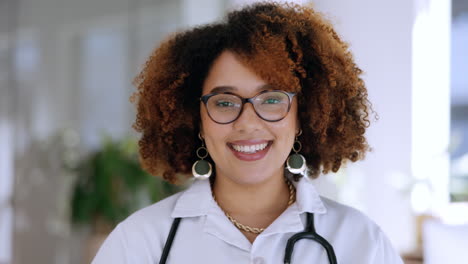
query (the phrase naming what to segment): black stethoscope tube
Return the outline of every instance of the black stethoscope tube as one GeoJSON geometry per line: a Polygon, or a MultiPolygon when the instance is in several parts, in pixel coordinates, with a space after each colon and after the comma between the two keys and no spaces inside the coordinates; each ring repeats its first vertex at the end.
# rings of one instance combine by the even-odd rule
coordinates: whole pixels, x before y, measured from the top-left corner
{"type": "MultiPolygon", "coordinates": [[[[316,233],[314,225],[314,215],[311,213],[307,213],[307,218],[306,231],[298,233],[292,236],[287,242],[285,251],[284,264],[290,264],[294,246],[297,241],[301,239],[310,239],[315,241],[322,245],[325,248],[330,264],[337,264],[336,257],[333,248],[329,242],[322,237],[316,233]]],[[[161,258],[159,264],[165,264],[171,247],[173,242],[174,237],[178,228],[181,218],[175,218],[171,227],[165,246],[164,246],[161,258]]]]}
{"type": "Polygon", "coordinates": [[[295,243],[301,239],[310,239],[315,241],[322,245],[325,248],[330,264],[337,264],[336,256],[334,252],[333,248],[329,242],[321,236],[316,233],[314,225],[314,215],[311,213],[307,213],[307,218],[306,231],[294,234],[292,237],[288,239],[285,251],[284,264],[290,264],[295,243]]]}
{"type": "Polygon", "coordinates": [[[163,250],[161,258],[159,264],[165,264],[168,255],[175,235],[179,225],[181,218],[175,218],[172,225],[166,242],[163,250]]]}

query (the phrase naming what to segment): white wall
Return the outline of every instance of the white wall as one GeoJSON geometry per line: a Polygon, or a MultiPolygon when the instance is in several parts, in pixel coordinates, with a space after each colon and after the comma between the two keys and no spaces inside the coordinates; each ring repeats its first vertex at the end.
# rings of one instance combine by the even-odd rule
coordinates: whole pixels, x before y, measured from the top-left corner
{"type": "MultiPolygon", "coordinates": [[[[363,77],[369,92],[369,98],[380,118],[377,122],[373,122],[367,132],[367,137],[373,151],[367,155],[365,160],[348,166],[347,177],[349,182],[360,181],[354,191],[353,205],[362,210],[381,226],[397,248],[401,251],[407,250],[413,243],[413,235],[412,217],[408,197],[392,186],[410,177],[411,161],[411,100],[412,96],[411,89],[411,34],[413,19],[413,11],[412,1],[402,0],[388,1],[357,0],[353,1],[314,1],[316,9],[325,13],[333,22],[338,32],[349,43],[358,65],[365,72],[363,77]]],[[[353,197],[352,193],[347,195],[353,197]]]]}
{"type": "Polygon", "coordinates": [[[427,194],[419,193],[413,193],[412,200],[414,205],[419,204],[422,210],[426,206],[426,212],[436,216],[442,217],[442,213],[447,207],[449,203],[449,158],[450,128],[450,69],[451,7],[450,1],[440,0],[432,0],[430,1],[415,1],[415,17],[412,38],[413,43],[412,56],[413,63],[412,72],[412,91],[413,95],[412,102],[412,113],[413,117],[412,128],[412,171],[414,178],[419,181],[418,188],[427,188],[427,194]]]}
{"type": "Polygon", "coordinates": [[[435,202],[426,206],[438,207],[435,203],[445,203],[447,194],[448,162],[446,150],[448,146],[449,112],[449,58],[450,2],[437,0],[415,1],[400,0],[389,1],[356,0],[350,1],[316,0],[315,7],[329,15],[337,29],[350,44],[358,64],[365,72],[364,79],[368,87],[370,99],[379,115],[380,119],[372,124],[367,134],[369,142],[374,151],[368,155],[365,161],[351,165],[347,169],[349,181],[358,180],[364,182],[361,186],[362,195],[355,204],[365,212],[380,225],[400,251],[410,251],[416,244],[415,216],[411,207],[410,192],[417,175],[421,181],[428,180],[430,186],[437,190],[429,195],[436,198],[435,202]]]}

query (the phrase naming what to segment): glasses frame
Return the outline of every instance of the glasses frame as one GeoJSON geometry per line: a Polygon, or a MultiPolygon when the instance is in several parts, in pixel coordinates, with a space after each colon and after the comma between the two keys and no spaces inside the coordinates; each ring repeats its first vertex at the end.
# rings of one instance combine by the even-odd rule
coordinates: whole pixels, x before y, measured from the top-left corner
{"type": "Polygon", "coordinates": [[[276,122],[280,121],[286,117],[290,110],[293,98],[297,93],[292,92],[288,92],[281,90],[265,90],[260,92],[254,96],[249,98],[245,98],[231,92],[215,93],[211,93],[200,97],[200,101],[204,104],[209,117],[214,122],[218,124],[229,124],[236,121],[240,117],[244,110],[244,105],[247,103],[251,103],[255,113],[260,118],[265,121],[270,122],[276,122]],[[262,117],[257,111],[255,107],[254,102],[255,98],[267,92],[279,92],[287,95],[289,99],[288,108],[286,114],[282,118],[275,120],[268,120],[262,117]],[[232,121],[226,122],[219,122],[213,119],[208,109],[207,104],[208,100],[212,97],[220,94],[228,94],[233,95],[241,99],[242,106],[241,104],[240,110],[238,114],[232,121]]]}

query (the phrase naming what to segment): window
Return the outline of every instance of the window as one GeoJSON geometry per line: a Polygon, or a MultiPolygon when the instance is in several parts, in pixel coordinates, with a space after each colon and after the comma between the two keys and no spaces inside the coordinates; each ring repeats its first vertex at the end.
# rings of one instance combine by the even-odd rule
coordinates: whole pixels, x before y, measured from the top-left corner
{"type": "Polygon", "coordinates": [[[451,143],[450,153],[451,165],[450,190],[450,195],[451,201],[468,201],[468,69],[468,2],[461,0],[453,0],[452,10],[451,61],[451,143]]]}

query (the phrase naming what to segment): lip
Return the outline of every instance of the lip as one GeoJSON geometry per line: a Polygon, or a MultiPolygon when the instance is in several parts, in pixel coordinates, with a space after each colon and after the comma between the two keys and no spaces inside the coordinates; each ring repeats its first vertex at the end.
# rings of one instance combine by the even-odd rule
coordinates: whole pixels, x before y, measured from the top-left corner
{"type": "Polygon", "coordinates": [[[236,140],[238,141],[234,141],[227,143],[228,147],[234,155],[234,156],[240,160],[245,161],[256,161],[262,159],[268,152],[273,142],[272,140],[236,140]],[[262,150],[251,154],[247,153],[239,152],[233,149],[232,145],[247,145],[245,146],[252,145],[261,144],[263,143],[267,143],[267,146],[262,150]]]}

